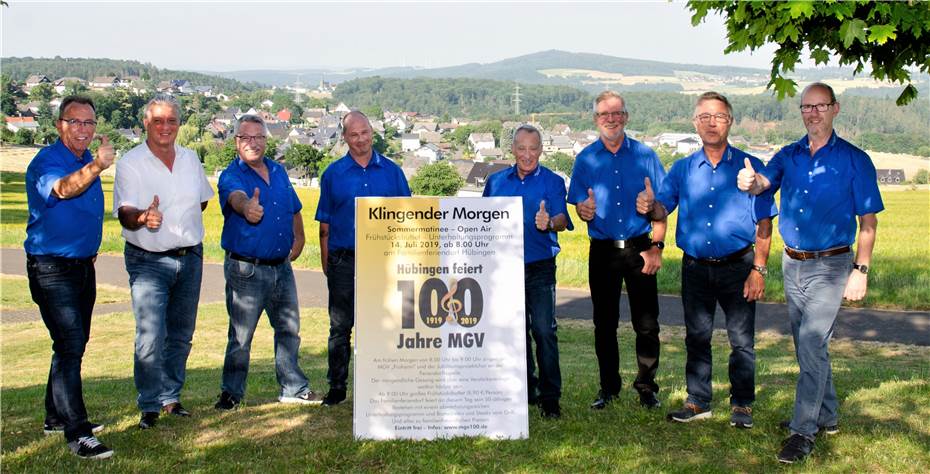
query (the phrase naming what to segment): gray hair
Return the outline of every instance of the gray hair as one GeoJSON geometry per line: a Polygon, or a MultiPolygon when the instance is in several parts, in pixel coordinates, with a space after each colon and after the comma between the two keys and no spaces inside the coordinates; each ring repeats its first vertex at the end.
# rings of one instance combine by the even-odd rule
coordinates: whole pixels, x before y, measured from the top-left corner
{"type": "Polygon", "coordinates": [[[597,113],[597,105],[602,102],[610,98],[616,98],[620,100],[622,104],[622,108],[621,113],[628,114],[626,106],[625,101],[621,95],[617,92],[612,90],[603,90],[595,99],[593,103],[593,112],[597,113]]]}
{"type": "Polygon", "coordinates": [[[157,94],[151,99],[150,99],[144,107],[143,117],[148,117],[151,107],[158,105],[166,105],[172,107],[179,122],[181,118],[181,111],[179,101],[174,97],[167,94],[157,94]]]}
{"type": "Polygon", "coordinates": [[[516,128],[513,133],[511,139],[511,146],[515,145],[516,136],[521,132],[532,133],[536,135],[541,147],[542,141],[541,132],[534,126],[530,124],[526,123],[516,128]]]}
{"type": "Polygon", "coordinates": [[[821,88],[829,92],[831,103],[836,103],[837,101],[835,93],[832,87],[827,84],[823,82],[813,82],[805,87],[802,91],[801,98],[803,98],[810,89],[815,88],[821,88]]]}
{"type": "Polygon", "coordinates": [[[269,131],[265,122],[260,116],[253,114],[246,114],[239,117],[234,126],[233,134],[234,136],[238,135],[239,129],[243,123],[255,123],[261,125],[263,132],[266,136],[269,135],[269,131]]]}

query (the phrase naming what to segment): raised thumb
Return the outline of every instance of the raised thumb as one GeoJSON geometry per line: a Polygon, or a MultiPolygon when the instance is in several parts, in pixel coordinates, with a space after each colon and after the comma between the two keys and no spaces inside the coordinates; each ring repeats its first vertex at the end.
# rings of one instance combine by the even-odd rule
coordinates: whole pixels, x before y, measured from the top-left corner
{"type": "Polygon", "coordinates": [[[258,200],[259,200],[260,193],[260,189],[257,187],[255,188],[254,189],[252,199],[257,201],[258,200]]]}
{"type": "Polygon", "coordinates": [[[749,171],[754,171],[753,167],[749,158],[744,158],[744,162],[745,168],[751,170],[749,171]]]}
{"type": "Polygon", "coordinates": [[[159,205],[159,199],[158,195],[154,195],[154,197],[152,203],[150,207],[152,208],[156,208],[157,209],[159,205]]]}

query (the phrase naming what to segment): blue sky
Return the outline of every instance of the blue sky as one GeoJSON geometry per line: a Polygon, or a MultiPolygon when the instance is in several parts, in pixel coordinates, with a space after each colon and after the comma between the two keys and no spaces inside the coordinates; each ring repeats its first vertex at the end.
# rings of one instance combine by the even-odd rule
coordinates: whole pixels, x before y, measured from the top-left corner
{"type": "Polygon", "coordinates": [[[671,62],[747,66],[768,69],[774,46],[754,52],[725,55],[725,31],[721,17],[712,16],[696,28],[690,25],[690,13],[683,2],[429,2],[202,2],[60,2],[9,0],[9,8],[2,8],[2,56],[65,57],[102,57],[140,60],[164,68],[200,70],[331,68],[407,66],[438,67],[474,62],[486,63],[543,50],[556,49],[671,62]]]}

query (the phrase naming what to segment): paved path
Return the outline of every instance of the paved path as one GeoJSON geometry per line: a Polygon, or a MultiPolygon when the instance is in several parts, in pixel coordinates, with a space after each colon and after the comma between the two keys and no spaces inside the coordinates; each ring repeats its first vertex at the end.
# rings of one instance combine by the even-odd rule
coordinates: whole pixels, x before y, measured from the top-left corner
{"type": "MultiPolygon", "coordinates": [[[[842,308],[837,318],[834,337],[867,341],[893,342],[916,345],[930,346],[930,312],[908,311],[886,311],[867,309],[842,308]]],[[[327,291],[324,277],[320,271],[295,270],[301,307],[325,307],[327,302],[327,291]]],[[[583,290],[559,289],[557,293],[557,304],[556,313],[560,318],[591,320],[592,309],[588,292],[583,290]]],[[[787,313],[784,304],[762,303],[757,305],[756,330],[788,334],[787,313]]],[[[128,288],[128,280],[122,256],[103,255],[98,258],[96,265],[98,283],[128,288]]],[[[223,269],[221,264],[205,264],[200,304],[225,301],[223,269]]],[[[0,251],[0,274],[25,275],[25,254],[21,249],[5,248],[0,251]]],[[[660,297],[660,324],[683,326],[683,315],[679,296],[661,296],[660,297]]],[[[0,319],[3,323],[35,320],[39,319],[38,310],[5,311],[0,319]]],[[[96,305],[94,313],[99,314],[131,310],[129,303],[96,305]]],[[[628,307],[625,294],[621,303],[621,319],[629,321],[628,307]]],[[[715,326],[722,329],[724,317],[718,307],[715,326]]]]}

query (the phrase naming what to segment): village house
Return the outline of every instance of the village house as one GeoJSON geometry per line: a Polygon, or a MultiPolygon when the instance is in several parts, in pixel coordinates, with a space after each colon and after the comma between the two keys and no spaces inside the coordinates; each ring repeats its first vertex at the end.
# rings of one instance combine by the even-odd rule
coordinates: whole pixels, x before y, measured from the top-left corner
{"type": "Polygon", "coordinates": [[[473,151],[477,152],[480,150],[495,148],[496,144],[493,134],[488,132],[489,133],[471,133],[468,138],[468,141],[473,151]]]}
{"type": "Polygon", "coordinates": [[[410,134],[404,133],[401,138],[401,151],[403,152],[416,150],[420,148],[420,138],[418,134],[408,133],[410,134]]]}

